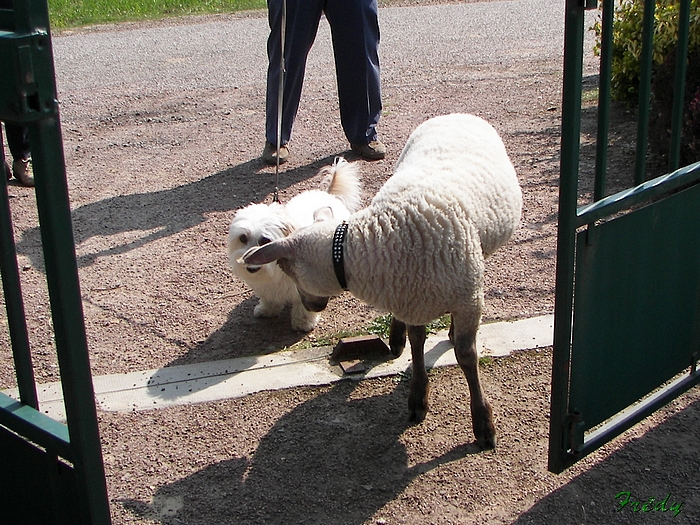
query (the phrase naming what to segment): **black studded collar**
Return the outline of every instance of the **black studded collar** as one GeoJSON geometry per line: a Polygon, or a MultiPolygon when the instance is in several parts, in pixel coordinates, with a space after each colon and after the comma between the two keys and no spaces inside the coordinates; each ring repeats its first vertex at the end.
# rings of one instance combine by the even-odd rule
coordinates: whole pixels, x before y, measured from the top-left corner
{"type": "Polygon", "coordinates": [[[344,264],[344,244],[348,228],[348,223],[344,221],[337,226],[334,234],[332,247],[333,265],[336,277],[343,290],[347,290],[347,285],[344,264]]]}

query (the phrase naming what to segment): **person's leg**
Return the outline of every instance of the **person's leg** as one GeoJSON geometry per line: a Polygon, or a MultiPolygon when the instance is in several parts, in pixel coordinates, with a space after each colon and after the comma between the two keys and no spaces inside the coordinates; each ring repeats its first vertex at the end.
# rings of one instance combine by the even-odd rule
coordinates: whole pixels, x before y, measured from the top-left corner
{"type": "MultiPolygon", "coordinates": [[[[287,0],[285,47],[285,73],[283,93],[283,105],[281,139],[281,144],[286,144],[290,139],[293,125],[299,105],[308,53],[315,39],[322,11],[323,0],[287,0]]],[[[268,0],[269,22],[271,31],[267,45],[269,63],[267,75],[266,116],[266,140],[276,146],[281,44],[282,0],[268,0]]]]}
{"type": "Polygon", "coordinates": [[[4,173],[6,180],[11,180],[12,176],[11,169],[5,159],[4,142],[2,125],[0,122],[0,161],[3,165],[4,173]]]}
{"type": "Polygon", "coordinates": [[[346,136],[352,145],[365,145],[377,140],[376,126],[379,120],[382,108],[381,99],[378,47],[380,39],[376,0],[328,0],[326,7],[326,14],[331,27],[337,75],[341,120],[346,136]]]}
{"type": "Polygon", "coordinates": [[[31,155],[28,134],[28,128],[25,126],[9,123],[5,123],[6,132],[8,145],[12,156],[15,161],[20,160],[25,160],[29,159],[31,155]]]}

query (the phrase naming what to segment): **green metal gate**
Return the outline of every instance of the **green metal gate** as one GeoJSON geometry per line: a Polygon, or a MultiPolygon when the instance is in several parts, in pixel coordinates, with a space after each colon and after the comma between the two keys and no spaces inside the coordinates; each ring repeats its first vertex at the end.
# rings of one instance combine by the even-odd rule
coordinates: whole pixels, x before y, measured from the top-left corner
{"type": "Polygon", "coordinates": [[[700,381],[696,366],[700,352],[700,163],[678,168],[687,48],[690,0],[681,0],[676,79],[674,102],[669,174],[645,182],[652,68],[651,53],[655,0],[644,0],[644,16],[636,148],[635,187],[604,198],[610,101],[612,27],[614,1],[603,2],[594,199],[593,204],[577,207],[580,148],[583,51],[586,9],[597,7],[594,0],[566,0],[566,14],[559,219],[549,459],[549,470],[558,473],[587,455],[700,381]]]}
{"type": "Polygon", "coordinates": [[[69,204],[55,84],[53,58],[46,0],[14,0],[14,10],[0,9],[0,120],[28,126],[34,168],[36,197],[57,354],[63,387],[67,425],[56,422],[39,411],[12,227],[7,186],[3,175],[0,199],[0,264],[20,401],[0,394],[0,519],[3,524],[109,524],[110,518],[86,339],[69,204]]]}

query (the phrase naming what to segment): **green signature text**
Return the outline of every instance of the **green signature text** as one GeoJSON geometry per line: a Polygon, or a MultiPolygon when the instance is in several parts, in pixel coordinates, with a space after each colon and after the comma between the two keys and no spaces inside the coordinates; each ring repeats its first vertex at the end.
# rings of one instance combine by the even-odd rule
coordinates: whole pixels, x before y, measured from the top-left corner
{"type": "Polygon", "coordinates": [[[633,499],[630,491],[620,491],[615,497],[619,506],[617,512],[621,511],[626,507],[635,512],[672,512],[674,517],[678,515],[681,511],[683,503],[674,502],[670,503],[671,493],[667,494],[663,500],[657,500],[653,497],[649,497],[646,501],[638,500],[633,499]]]}

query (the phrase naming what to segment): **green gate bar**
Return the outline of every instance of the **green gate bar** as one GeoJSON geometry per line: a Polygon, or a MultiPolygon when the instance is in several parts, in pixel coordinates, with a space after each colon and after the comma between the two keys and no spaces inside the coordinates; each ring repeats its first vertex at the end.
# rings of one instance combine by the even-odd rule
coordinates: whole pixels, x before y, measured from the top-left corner
{"type": "Polygon", "coordinates": [[[676,66],[674,88],[674,100],[672,116],[671,141],[669,155],[669,171],[674,171],[679,168],[680,162],[681,138],[686,75],[689,38],[690,12],[690,6],[691,0],[681,0],[679,10],[678,45],[676,59],[676,66]]]}
{"type": "MultiPolygon", "coordinates": [[[[9,331],[12,342],[13,355],[20,398],[23,403],[37,410],[39,409],[38,400],[29,345],[29,341],[16,254],[7,189],[7,182],[2,175],[2,196],[0,196],[0,273],[2,277],[9,331]]],[[[5,158],[4,153],[0,147],[0,166],[4,165],[5,158]]],[[[0,144],[2,144],[2,134],[0,130],[0,144]]]]}
{"type": "Polygon", "coordinates": [[[605,2],[602,6],[600,64],[597,133],[594,190],[594,201],[604,198],[607,167],[608,139],[610,113],[612,54],[614,2],[605,2]]]}
{"type": "Polygon", "coordinates": [[[646,179],[646,162],[648,146],[648,139],[652,73],[653,61],[653,41],[655,0],[644,0],[644,11],[642,33],[642,46],[640,60],[639,91],[638,122],[635,165],[635,184],[641,184],[646,179]]]}
{"type": "Polygon", "coordinates": [[[572,320],[574,282],[573,277],[575,257],[575,223],[577,200],[580,145],[584,18],[585,8],[582,1],[566,0],[565,20],[562,119],[561,126],[560,195],[559,200],[555,308],[550,419],[549,469],[555,472],[562,471],[562,450],[568,450],[567,422],[568,418],[568,386],[571,354],[572,320]]]}

